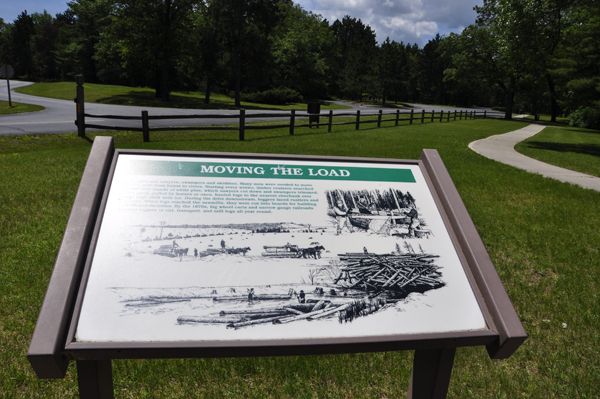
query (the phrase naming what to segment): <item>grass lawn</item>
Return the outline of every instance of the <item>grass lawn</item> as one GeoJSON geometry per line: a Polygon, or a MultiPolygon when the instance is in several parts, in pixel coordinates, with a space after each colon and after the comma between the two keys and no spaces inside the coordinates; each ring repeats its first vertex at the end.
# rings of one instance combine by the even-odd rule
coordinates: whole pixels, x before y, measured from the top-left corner
{"type": "Polygon", "coordinates": [[[45,109],[44,107],[36,105],[19,103],[11,101],[12,106],[9,106],[9,101],[0,101],[0,115],[13,114],[20,113],[33,112],[40,111],[45,109]]]}
{"type": "MultiPolygon", "coordinates": [[[[551,122],[551,116],[542,114],[540,117],[539,122],[545,123],[558,126],[568,126],[569,122],[569,118],[567,117],[558,117],[556,118],[556,122],[551,122]]],[[[529,115],[524,118],[524,119],[528,121],[535,121],[535,117],[533,115],[529,115]]]]}
{"type": "MultiPolygon", "coordinates": [[[[237,132],[185,132],[153,134],[151,143],[142,143],[139,133],[111,132],[117,147],[130,148],[333,155],[417,159],[424,147],[438,149],[463,199],[530,337],[510,360],[490,361],[484,348],[458,348],[448,398],[597,398],[600,384],[600,233],[600,193],[522,171],[487,159],[467,149],[468,142],[522,128],[523,122],[485,119],[373,129],[336,126],[331,134],[324,129],[298,129],[292,138],[285,129],[247,132],[245,142],[237,141],[237,132]]],[[[0,232],[0,363],[0,398],[60,398],[77,396],[76,369],[72,363],[65,380],[37,380],[25,356],[61,239],[91,144],[73,134],[40,136],[0,137],[0,232]]],[[[119,398],[197,398],[405,398],[413,359],[411,352],[388,352],[370,354],[246,359],[122,360],[113,362],[115,395],[119,398]]]]}
{"type": "Polygon", "coordinates": [[[600,177],[600,131],[582,128],[566,127],[547,127],[536,135],[516,145],[515,148],[518,152],[535,159],[557,166],[576,171],[600,177]]]}
{"type": "MultiPolygon", "coordinates": [[[[85,83],[84,86],[86,102],[120,105],[173,108],[200,109],[238,109],[234,104],[234,99],[220,94],[212,94],[209,105],[204,103],[204,92],[171,92],[170,101],[166,103],[156,98],[154,89],[146,88],[135,88],[123,86],[85,83]]],[[[76,95],[76,82],[58,82],[56,83],[37,83],[16,89],[20,93],[66,100],[73,100],[76,95]]],[[[241,102],[242,108],[247,109],[275,109],[279,110],[296,109],[307,110],[307,103],[298,103],[281,106],[241,102]]],[[[321,110],[350,108],[327,102],[321,102],[321,110]]]]}

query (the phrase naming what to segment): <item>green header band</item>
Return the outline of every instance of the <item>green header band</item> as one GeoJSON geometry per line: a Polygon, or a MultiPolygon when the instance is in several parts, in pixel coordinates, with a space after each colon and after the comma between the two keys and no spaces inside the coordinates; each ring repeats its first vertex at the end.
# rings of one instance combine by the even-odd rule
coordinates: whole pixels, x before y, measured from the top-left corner
{"type": "Polygon", "coordinates": [[[137,175],[182,176],[232,178],[288,179],[297,180],[301,179],[314,180],[378,181],[387,182],[393,182],[416,183],[414,176],[410,169],[373,168],[360,167],[296,165],[284,164],[275,165],[267,164],[239,163],[230,164],[224,163],[207,163],[176,161],[129,161],[128,166],[130,173],[137,175]]]}

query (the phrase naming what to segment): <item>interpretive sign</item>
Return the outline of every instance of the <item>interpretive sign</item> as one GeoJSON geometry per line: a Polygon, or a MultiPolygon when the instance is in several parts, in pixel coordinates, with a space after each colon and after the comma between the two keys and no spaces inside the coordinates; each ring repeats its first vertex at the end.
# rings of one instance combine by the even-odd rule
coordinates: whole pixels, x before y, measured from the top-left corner
{"type": "MultiPolygon", "coordinates": [[[[92,205],[93,235],[89,222],[68,222],[87,226],[89,238],[79,244],[86,252],[69,266],[74,277],[67,283],[72,294],[63,294],[62,319],[52,335],[37,330],[28,355],[40,377],[59,378],[67,359],[96,360],[117,358],[285,355],[403,349],[429,349],[451,354],[442,388],[449,379],[455,347],[485,344],[493,357],[508,357],[526,337],[486,254],[479,253],[481,243],[473,238],[473,225],[455,201],[460,200],[436,152],[430,151],[419,161],[375,160],[340,158],[112,150],[112,143],[99,143],[86,172],[95,173],[95,199],[103,198],[96,217],[92,205]],[[60,348],[44,341],[65,343],[60,348]]],[[[49,317],[52,305],[52,280],[40,318],[49,317]]],[[[424,387],[440,376],[419,383],[424,387]]],[[[60,252],[55,271],[61,266],[60,252]]]]}

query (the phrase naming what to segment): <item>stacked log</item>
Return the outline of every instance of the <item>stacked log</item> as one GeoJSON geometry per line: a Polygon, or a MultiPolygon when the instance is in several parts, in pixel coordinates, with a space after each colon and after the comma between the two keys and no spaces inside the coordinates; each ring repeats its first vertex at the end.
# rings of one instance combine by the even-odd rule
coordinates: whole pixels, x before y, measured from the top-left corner
{"type": "Polygon", "coordinates": [[[434,261],[437,255],[409,253],[402,254],[347,253],[338,255],[343,264],[339,276],[334,280],[334,284],[338,284],[346,288],[361,289],[368,293],[378,295],[386,291],[392,297],[403,296],[410,292],[423,292],[430,289],[440,288],[446,284],[441,279],[440,267],[435,265],[434,261]]]}
{"type": "Polygon", "coordinates": [[[293,304],[277,307],[221,311],[218,316],[205,316],[201,317],[189,316],[181,316],[177,319],[179,324],[201,323],[216,324],[226,324],[226,327],[236,329],[265,323],[284,324],[304,320],[309,321],[337,317],[340,323],[351,321],[355,317],[365,316],[379,310],[386,302],[380,299],[376,300],[366,298],[361,300],[354,300],[350,302],[332,302],[326,299],[316,300],[311,303],[293,304]]]}

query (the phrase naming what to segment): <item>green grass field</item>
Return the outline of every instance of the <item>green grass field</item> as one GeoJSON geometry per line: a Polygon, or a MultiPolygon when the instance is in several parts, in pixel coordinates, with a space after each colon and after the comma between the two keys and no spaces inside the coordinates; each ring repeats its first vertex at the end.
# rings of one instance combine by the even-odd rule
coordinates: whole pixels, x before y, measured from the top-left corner
{"type": "Polygon", "coordinates": [[[600,177],[600,132],[596,130],[568,127],[548,127],[536,135],[516,145],[515,149],[519,152],[532,158],[557,166],[584,173],[600,177]]]}
{"type": "Polygon", "coordinates": [[[4,115],[11,114],[33,112],[40,111],[45,109],[44,107],[35,105],[19,103],[12,101],[10,106],[8,101],[0,101],[0,115],[4,115]]]}
{"type": "MultiPolygon", "coordinates": [[[[221,94],[212,94],[209,105],[204,103],[204,92],[172,92],[168,103],[155,98],[155,90],[148,88],[135,88],[123,86],[84,83],[85,101],[95,103],[152,107],[199,109],[238,109],[234,104],[234,99],[221,94]]],[[[37,83],[14,90],[20,93],[66,100],[73,100],[76,96],[76,84],[72,82],[58,82],[54,83],[37,83]]],[[[307,110],[307,103],[298,103],[281,106],[241,102],[242,109],[276,109],[280,110],[295,109],[307,110]]],[[[321,102],[321,110],[338,109],[344,109],[348,107],[327,102],[321,102]]]]}
{"type": "MultiPolygon", "coordinates": [[[[530,337],[510,360],[490,361],[484,348],[458,348],[448,398],[597,398],[600,384],[600,253],[600,193],[541,177],[487,159],[467,149],[468,142],[519,129],[524,122],[487,119],[373,129],[336,126],[331,134],[324,129],[298,129],[292,138],[286,129],[248,132],[244,142],[237,141],[237,132],[153,133],[151,143],[142,143],[140,133],[112,132],[117,147],[124,148],[302,154],[416,159],[424,148],[438,149],[463,199],[530,337]]],[[[76,369],[72,363],[64,380],[47,381],[37,379],[25,357],[51,271],[91,144],[73,134],[40,136],[0,137],[0,282],[0,387],[1,398],[76,398],[76,369]]],[[[241,398],[405,398],[412,364],[411,351],[348,355],[244,359],[158,360],[122,360],[112,362],[116,398],[241,398]]]]}

